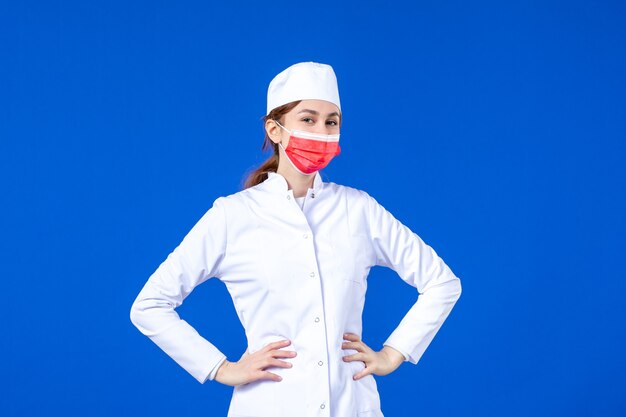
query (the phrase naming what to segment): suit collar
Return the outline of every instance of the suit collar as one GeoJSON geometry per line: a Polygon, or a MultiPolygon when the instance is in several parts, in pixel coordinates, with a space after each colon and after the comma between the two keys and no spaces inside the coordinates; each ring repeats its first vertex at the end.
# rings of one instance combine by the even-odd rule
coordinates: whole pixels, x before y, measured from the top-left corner
{"type": "MultiPolygon", "coordinates": [[[[282,193],[292,193],[292,190],[289,189],[287,181],[282,175],[275,172],[268,172],[268,178],[262,183],[264,187],[273,192],[282,193]]],[[[319,172],[320,171],[316,171],[313,183],[312,190],[313,193],[318,194],[323,189],[324,183],[319,172]]]]}

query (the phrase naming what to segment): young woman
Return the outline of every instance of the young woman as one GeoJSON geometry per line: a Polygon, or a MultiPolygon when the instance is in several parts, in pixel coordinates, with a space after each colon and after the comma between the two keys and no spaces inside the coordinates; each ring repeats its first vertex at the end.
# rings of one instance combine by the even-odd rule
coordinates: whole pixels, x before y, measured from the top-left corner
{"type": "Polygon", "coordinates": [[[387,375],[405,361],[416,364],[451,311],[461,292],[460,281],[433,250],[364,191],[322,180],[319,171],[340,153],[339,136],[342,117],[336,78],[331,66],[307,61],[293,65],[276,76],[269,85],[263,149],[271,147],[274,154],[247,179],[245,190],[219,198],[150,277],[131,307],[131,322],[201,383],[211,379],[234,387],[228,416],[286,417],[317,416],[344,417],[383,416],[374,375],[387,375]],[[220,279],[228,289],[249,343],[242,357],[232,362],[174,311],[197,285],[212,277],[220,279]],[[418,290],[418,299],[378,352],[361,340],[363,310],[369,269],[377,264],[394,269],[403,280],[418,290]]]}

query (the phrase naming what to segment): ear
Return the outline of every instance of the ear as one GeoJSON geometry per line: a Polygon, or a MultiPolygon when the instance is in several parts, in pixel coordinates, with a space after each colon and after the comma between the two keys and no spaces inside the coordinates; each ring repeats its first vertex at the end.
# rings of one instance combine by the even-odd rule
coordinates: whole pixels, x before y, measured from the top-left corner
{"type": "Polygon", "coordinates": [[[274,143],[279,143],[282,135],[282,130],[274,120],[269,119],[265,123],[265,129],[268,136],[274,143]]]}

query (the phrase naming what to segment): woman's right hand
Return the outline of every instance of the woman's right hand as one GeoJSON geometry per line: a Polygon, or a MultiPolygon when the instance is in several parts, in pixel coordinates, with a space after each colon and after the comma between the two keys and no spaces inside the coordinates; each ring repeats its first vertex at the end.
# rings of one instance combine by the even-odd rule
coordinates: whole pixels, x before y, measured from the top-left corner
{"type": "Polygon", "coordinates": [[[225,385],[234,386],[246,384],[253,381],[266,379],[279,382],[283,379],[280,376],[265,370],[269,367],[292,368],[292,364],[276,358],[292,358],[296,356],[296,351],[280,350],[280,348],[285,347],[292,343],[288,340],[284,340],[271,343],[250,355],[247,348],[239,361],[235,362],[224,361],[218,369],[215,380],[225,385]]]}

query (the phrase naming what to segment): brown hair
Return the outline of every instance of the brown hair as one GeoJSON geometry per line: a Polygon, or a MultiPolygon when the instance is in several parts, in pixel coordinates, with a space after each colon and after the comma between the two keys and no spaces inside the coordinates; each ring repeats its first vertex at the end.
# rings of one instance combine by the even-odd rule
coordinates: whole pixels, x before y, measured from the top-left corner
{"type": "MultiPolygon", "coordinates": [[[[262,145],[262,151],[265,151],[273,147],[273,155],[269,158],[258,168],[248,175],[244,183],[244,189],[260,184],[268,178],[268,173],[277,171],[279,160],[279,149],[278,144],[274,143],[269,137],[266,130],[264,141],[262,145]]],[[[274,109],[267,115],[263,117],[264,127],[267,120],[277,120],[282,124],[283,122],[282,117],[299,104],[301,101],[294,101],[278,107],[274,109]]]]}

